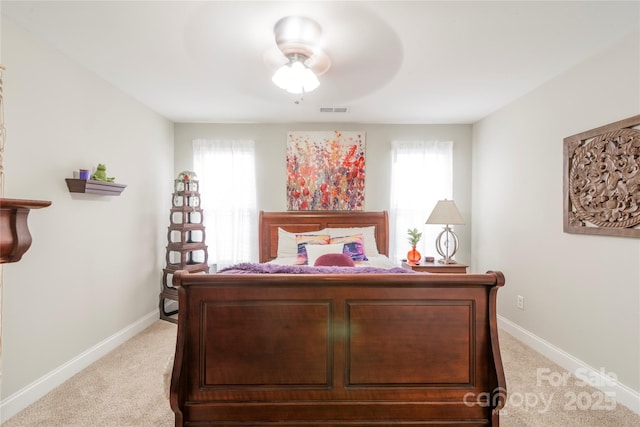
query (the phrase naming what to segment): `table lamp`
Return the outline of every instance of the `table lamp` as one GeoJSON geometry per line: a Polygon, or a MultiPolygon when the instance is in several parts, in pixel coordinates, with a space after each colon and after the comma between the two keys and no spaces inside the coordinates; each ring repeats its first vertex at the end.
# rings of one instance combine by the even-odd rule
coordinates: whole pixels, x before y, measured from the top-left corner
{"type": "Polygon", "coordinates": [[[436,249],[439,255],[444,257],[437,262],[447,264],[453,264],[458,262],[452,259],[458,249],[458,237],[450,227],[450,225],[464,225],[464,220],[461,215],[453,200],[446,200],[439,200],[427,220],[425,224],[438,224],[445,225],[444,230],[436,237],[436,249]]]}

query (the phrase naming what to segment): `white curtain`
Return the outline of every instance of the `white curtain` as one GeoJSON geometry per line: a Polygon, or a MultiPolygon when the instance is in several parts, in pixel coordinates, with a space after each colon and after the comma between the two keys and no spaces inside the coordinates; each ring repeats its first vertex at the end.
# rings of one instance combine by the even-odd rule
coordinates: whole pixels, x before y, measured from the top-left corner
{"type": "Polygon", "coordinates": [[[435,240],[442,227],[438,225],[425,225],[426,221],[438,200],[443,199],[452,199],[452,164],[453,142],[429,141],[392,141],[391,167],[390,218],[390,256],[392,260],[399,260],[405,258],[411,247],[408,241],[407,229],[416,228],[423,234],[416,249],[424,256],[433,256],[437,258],[437,253],[435,247],[435,240]]]}
{"type": "Polygon", "coordinates": [[[255,145],[253,140],[212,140],[198,139],[193,141],[194,171],[199,178],[201,199],[208,251],[209,264],[216,264],[218,269],[240,262],[258,262],[258,239],[257,224],[258,220],[256,194],[255,161],[255,145]]]}

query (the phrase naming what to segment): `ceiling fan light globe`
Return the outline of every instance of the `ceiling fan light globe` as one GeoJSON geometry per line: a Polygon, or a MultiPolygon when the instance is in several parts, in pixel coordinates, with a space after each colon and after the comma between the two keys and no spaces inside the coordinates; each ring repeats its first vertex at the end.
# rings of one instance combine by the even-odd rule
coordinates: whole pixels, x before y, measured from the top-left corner
{"type": "Polygon", "coordinates": [[[292,63],[291,67],[291,71],[288,90],[292,93],[302,93],[304,86],[304,73],[305,69],[304,65],[300,62],[297,61],[292,63]]]}
{"type": "Polygon", "coordinates": [[[299,94],[303,93],[303,89],[302,86],[296,85],[290,85],[290,86],[286,88],[286,90],[288,93],[295,94],[299,94]]]}
{"type": "Polygon", "coordinates": [[[309,92],[315,89],[320,85],[316,75],[300,61],[294,61],[285,65],[284,65],[273,75],[272,80],[279,88],[283,89],[292,94],[299,94],[305,92],[309,92]]]}
{"type": "Polygon", "coordinates": [[[291,69],[289,64],[285,64],[276,71],[272,77],[272,80],[275,85],[282,89],[287,89],[289,82],[291,78],[291,69]]]}
{"type": "Polygon", "coordinates": [[[315,90],[320,85],[319,81],[317,77],[309,68],[305,68],[303,75],[303,84],[305,92],[309,92],[315,90]]]}
{"type": "Polygon", "coordinates": [[[305,67],[302,62],[298,61],[293,61],[290,68],[293,75],[297,77],[303,74],[305,70],[305,67]]]}

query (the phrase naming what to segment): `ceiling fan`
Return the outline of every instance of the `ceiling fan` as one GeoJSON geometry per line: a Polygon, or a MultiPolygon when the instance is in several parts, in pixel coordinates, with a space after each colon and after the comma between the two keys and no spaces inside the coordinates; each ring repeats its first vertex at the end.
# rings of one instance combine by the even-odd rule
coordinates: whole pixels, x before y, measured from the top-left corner
{"type": "Polygon", "coordinates": [[[274,27],[274,32],[277,49],[267,51],[264,58],[267,65],[277,69],[272,79],[277,86],[291,93],[303,94],[317,88],[319,84],[317,76],[323,74],[330,68],[331,62],[328,56],[321,48],[320,44],[322,31],[320,25],[315,21],[307,17],[299,16],[286,16],[277,21],[274,27]]]}

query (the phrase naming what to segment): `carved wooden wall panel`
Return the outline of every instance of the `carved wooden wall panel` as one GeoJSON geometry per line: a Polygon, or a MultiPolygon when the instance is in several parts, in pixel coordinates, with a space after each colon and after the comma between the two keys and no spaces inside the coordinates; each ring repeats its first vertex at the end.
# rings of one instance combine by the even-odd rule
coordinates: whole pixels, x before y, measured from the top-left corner
{"type": "Polygon", "coordinates": [[[640,114],[633,117],[568,137],[564,139],[564,186],[563,190],[564,206],[564,231],[568,233],[593,234],[628,237],[640,237],[640,114]]]}

